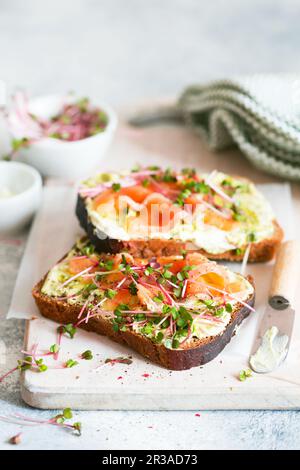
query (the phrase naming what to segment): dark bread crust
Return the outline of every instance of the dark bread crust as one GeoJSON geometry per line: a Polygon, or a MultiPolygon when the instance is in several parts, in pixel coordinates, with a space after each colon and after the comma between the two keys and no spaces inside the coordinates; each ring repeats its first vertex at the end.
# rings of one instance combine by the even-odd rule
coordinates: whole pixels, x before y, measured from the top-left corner
{"type": "MultiPolygon", "coordinates": [[[[189,243],[172,240],[161,240],[157,239],[124,241],[109,238],[103,232],[96,234],[94,226],[89,219],[88,213],[85,204],[84,198],[78,195],[76,210],[76,214],[81,226],[86,232],[91,242],[95,247],[98,252],[117,253],[121,251],[130,252],[134,257],[143,258],[149,258],[155,256],[168,256],[181,255],[182,250],[188,250],[197,251],[209,258],[209,259],[238,262],[243,260],[243,252],[237,255],[236,250],[229,250],[220,254],[212,254],[193,246],[189,248],[189,243]]],[[[274,258],[277,249],[283,238],[283,231],[276,220],[274,223],[274,233],[272,237],[253,244],[252,242],[248,260],[250,262],[266,262],[274,258]]]]}
{"type": "MultiPolygon", "coordinates": [[[[183,370],[202,365],[214,359],[224,348],[230,341],[235,332],[236,327],[249,315],[250,311],[248,308],[240,304],[238,309],[233,313],[230,322],[222,333],[216,336],[206,338],[202,340],[195,340],[193,345],[184,345],[185,349],[177,350],[170,350],[163,345],[154,343],[148,338],[133,331],[114,331],[110,320],[103,317],[94,318],[90,318],[87,324],[81,323],[80,328],[107,336],[118,343],[125,344],[148,359],[168,369],[175,370],[183,370]]],[[[56,299],[42,293],[41,290],[45,280],[44,277],[34,288],[32,293],[36,303],[42,315],[61,324],[76,323],[81,307],[77,305],[70,305],[65,301],[56,299]]],[[[254,306],[255,293],[248,298],[247,302],[250,306],[254,306]]],[[[253,279],[248,275],[248,279],[253,285],[253,279]]]]}

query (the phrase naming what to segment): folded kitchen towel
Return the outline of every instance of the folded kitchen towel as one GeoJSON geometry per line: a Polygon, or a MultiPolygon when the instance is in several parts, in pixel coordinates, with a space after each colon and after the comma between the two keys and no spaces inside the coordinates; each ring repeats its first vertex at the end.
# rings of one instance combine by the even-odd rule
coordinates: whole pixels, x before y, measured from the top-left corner
{"type": "Polygon", "coordinates": [[[300,76],[290,75],[253,75],[255,76],[215,81],[202,85],[190,86],[184,91],[179,100],[177,108],[187,124],[189,125],[206,140],[210,148],[214,150],[221,150],[236,144],[250,161],[257,167],[269,173],[292,180],[300,181],[300,76]]]}

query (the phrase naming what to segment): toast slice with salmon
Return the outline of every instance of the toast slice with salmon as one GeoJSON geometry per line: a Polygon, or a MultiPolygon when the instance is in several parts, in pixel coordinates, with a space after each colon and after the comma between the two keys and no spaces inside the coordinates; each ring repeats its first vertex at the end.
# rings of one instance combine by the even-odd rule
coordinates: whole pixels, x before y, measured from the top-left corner
{"type": "Polygon", "coordinates": [[[215,171],[210,174],[200,174],[192,169],[184,169],[178,173],[169,169],[163,170],[157,166],[130,172],[97,174],[81,183],[78,195],[76,213],[80,223],[91,241],[99,252],[117,253],[124,250],[135,257],[168,256],[179,255],[184,251],[197,251],[211,259],[234,261],[242,261],[246,252],[249,262],[263,262],[272,259],[283,237],[283,232],[275,218],[269,203],[250,181],[240,177],[228,175],[215,171]]]}
{"type": "Polygon", "coordinates": [[[219,265],[196,252],[173,256],[161,256],[149,259],[135,258],[128,253],[109,254],[105,253],[98,254],[88,239],[84,238],[78,241],[68,254],[59,261],[33,289],[33,296],[42,315],[61,324],[71,324],[73,328],[81,328],[107,336],[116,342],[125,344],[153,362],[172,370],[181,370],[205,364],[215,358],[223,349],[235,333],[238,325],[253,311],[255,292],[252,280],[219,265]]]}

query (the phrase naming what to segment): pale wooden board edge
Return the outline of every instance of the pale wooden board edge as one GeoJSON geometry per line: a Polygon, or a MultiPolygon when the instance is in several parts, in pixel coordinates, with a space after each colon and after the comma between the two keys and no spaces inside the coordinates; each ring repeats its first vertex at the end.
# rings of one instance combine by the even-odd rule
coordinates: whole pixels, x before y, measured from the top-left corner
{"type": "MultiPolygon", "coordinates": [[[[41,409],[62,409],[68,407],[79,410],[149,410],[153,411],[190,410],[286,410],[300,410],[300,400],[299,385],[287,388],[278,388],[270,397],[270,388],[252,390],[246,394],[244,389],[233,389],[228,393],[228,387],[218,388],[209,387],[206,394],[202,393],[175,394],[169,393],[165,394],[157,393],[153,394],[145,393],[124,394],[124,391],[114,393],[110,391],[99,393],[80,393],[76,392],[60,393],[48,393],[46,387],[44,392],[40,387],[26,386],[26,373],[21,373],[21,397],[29,406],[41,409]]],[[[25,349],[28,345],[30,340],[30,327],[31,321],[27,319],[25,331],[25,349]]]]}

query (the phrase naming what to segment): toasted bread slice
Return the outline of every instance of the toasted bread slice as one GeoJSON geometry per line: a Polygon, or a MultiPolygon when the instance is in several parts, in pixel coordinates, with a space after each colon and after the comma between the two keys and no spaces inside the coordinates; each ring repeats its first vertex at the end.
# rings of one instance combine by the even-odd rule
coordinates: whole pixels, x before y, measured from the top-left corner
{"type": "Polygon", "coordinates": [[[164,256],[179,255],[184,251],[198,251],[213,260],[242,261],[247,247],[251,243],[248,262],[264,262],[272,259],[283,237],[283,231],[275,219],[269,204],[252,183],[246,179],[215,172],[210,175],[200,175],[191,170],[186,169],[178,173],[158,169],[153,171],[148,169],[138,173],[116,174],[100,174],[83,182],[78,195],[76,213],[79,221],[91,241],[99,252],[117,253],[124,250],[136,257],[164,256]]]}
{"type": "Polygon", "coordinates": [[[237,327],[249,314],[254,303],[255,294],[252,279],[236,274],[199,254],[190,253],[186,256],[164,257],[150,260],[134,259],[126,254],[109,255],[92,253],[94,248],[82,239],[33,289],[33,296],[42,315],[61,324],[69,324],[107,336],[116,342],[126,344],[148,359],[168,369],[181,370],[205,364],[215,358],[223,349],[235,333],[237,327]]]}

